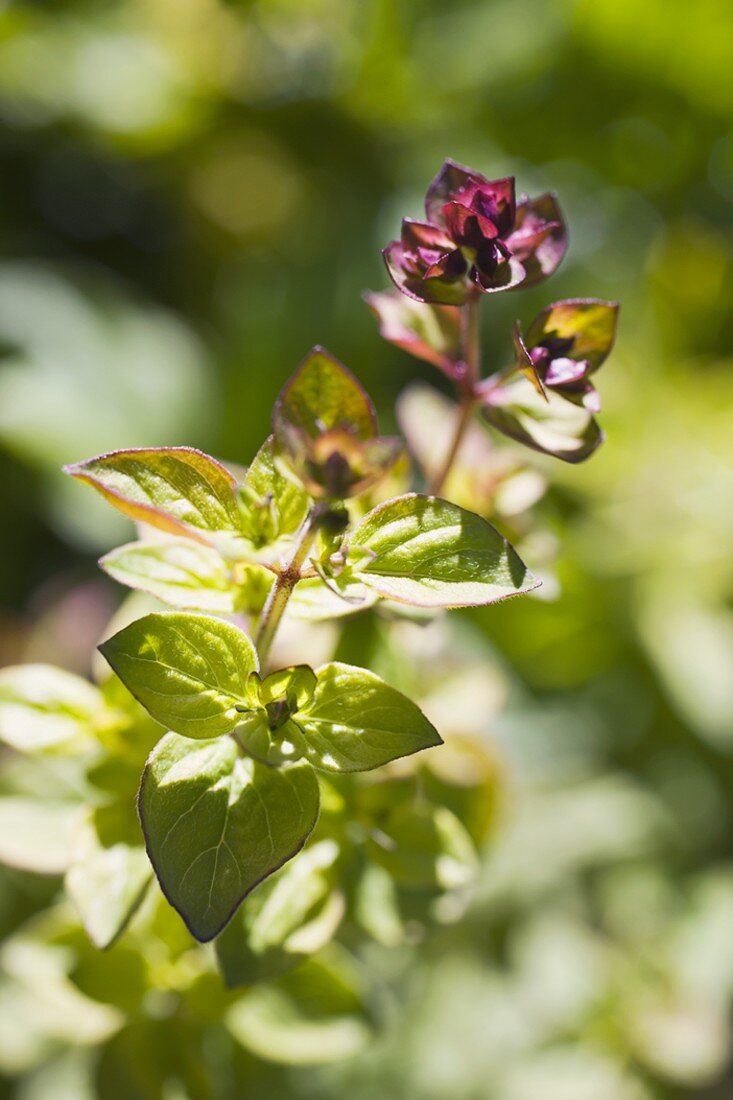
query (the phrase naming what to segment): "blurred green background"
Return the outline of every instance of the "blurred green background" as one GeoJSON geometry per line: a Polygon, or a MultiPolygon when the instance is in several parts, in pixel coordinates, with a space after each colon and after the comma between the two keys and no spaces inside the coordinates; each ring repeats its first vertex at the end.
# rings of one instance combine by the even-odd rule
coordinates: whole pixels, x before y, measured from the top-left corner
{"type": "MultiPolygon", "coordinates": [[[[647,1100],[652,1097],[724,1100],[731,1095],[733,964],[733,218],[733,5],[721,0],[467,0],[443,5],[435,0],[5,0],[0,9],[0,664],[44,659],[84,673],[94,641],[121,596],[96,570],[96,556],[125,536],[126,523],[60,475],[60,464],[120,446],[188,443],[245,464],[263,438],[276,392],[311,344],[322,342],[362,378],[391,429],[399,390],[425,372],[419,363],[381,341],[360,293],[387,285],[379,250],[395,233],[402,214],[419,215],[425,187],[446,155],[493,176],[515,173],[520,191],[557,190],[570,227],[570,254],[552,281],[525,295],[495,295],[483,309],[487,355],[498,366],[509,353],[511,322],[562,296],[598,296],[622,302],[619,344],[599,378],[607,443],[578,469],[536,459],[554,486],[544,507],[544,535],[556,545],[558,590],[552,599],[515,601],[466,616],[481,632],[506,690],[491,727],[514,807],[489,854],[471,913],[418,951],[384,964],[400,1005],[386,1036],[360,1057],[321,1070],[264,1072],[262,1096],[407,1097],[411,1100],[647,1100]]],[[[21,1082],[0,1025],[0,1068],[9,1097],[44,1098],[42,1059],[21,1082]]],[[[40,887],[18,884],[0,903],[0,925],[10,932],[41,897],[40,887]]],[[[73,1076],[53,1096],[77,1100],[73,1076]]],[[[178,1100],[189,1093],[144,1091],[139,1096],[178,1100]]]]}

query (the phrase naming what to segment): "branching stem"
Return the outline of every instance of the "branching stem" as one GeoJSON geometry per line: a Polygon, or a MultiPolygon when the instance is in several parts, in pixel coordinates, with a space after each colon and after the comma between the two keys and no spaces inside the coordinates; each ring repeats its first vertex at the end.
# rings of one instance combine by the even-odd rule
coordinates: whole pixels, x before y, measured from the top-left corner
{"type": "Polygon", "coordinates": [[[290,560],[279,572],[271,589],[259,620],[255,637],[255,644],[259,655],[261,666],[265,665],[272,643],[289,600],[295,586],[302,577],[302,568],[318,532],[321,510],[317,504],[305,518],[298,532],[290,560]]]}

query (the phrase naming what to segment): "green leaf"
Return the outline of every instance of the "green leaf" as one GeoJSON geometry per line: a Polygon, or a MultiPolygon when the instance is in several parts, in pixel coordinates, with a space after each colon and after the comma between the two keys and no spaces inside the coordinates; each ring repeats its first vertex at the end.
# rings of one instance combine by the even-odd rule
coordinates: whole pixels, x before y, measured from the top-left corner
{"type": "Polygon", "coordinates": [[[384,597],[421,607],[454,607],[490,604],[535,588],[540,582],[533,577],[514,550],[489,523],[477,515],[445,500],[408,493],[378,505],[362,521],[350,539],[349,550],[355,576],[384,597]]]}
{"type": "Polygon", "coordinates": [[[122,513],[135,520],[174,534],[183,533],[206,542],[212,534],[242,535],[241,518],[235,494],[236,482],[231,473],[213,458],[193,448],[171,447],[114,451],[65,467],[65,471],[75,478],[92,486],[110,503],[122,513]]]}
{"type": "Polygon", "coordinates": [[[309,497],[298,480],[294,478],[276,457],[274,437],[270,436],[260,449],[251,463],[239,492],[243,511],[242,522],[244,532],[256,548],[273,543],[279,538],[295,533],[305,517],[309,504],[309,497]]]}
{"type": "Polygon", "coordinates": [[[369,1043],[374,1035],[361,975],[346,952],[332,944],[316,959],[310,959],[275,981],[249,990],[231,1006],[225,1017],[226,1025],[239,1043],[257,1056],[274,1062],[295,1065],[310,1065],[330,1062],[355,1055],[369,1043]]]}
{"type": "Polygon", "coordinates": [[[72,859],[74,838],[83,810],[77,803],[17,796],[2,796],[0,800],[0,864],[39,874],[59,874],[65,871],[72,859]]]}
{"type": "Polygon", "coordinates": [[[304,763],[274,769],[240,756],[237,745],[228,737],[202,743],[168,733],[153,751],[143,774],[139,798],[139,809],[149,855],[164,894],[197,939],[208,942],[222,930],[247,894],[301,849],[317,821],[319,801],[318,781],[312,768],[304,763]]]}
{"type": "Polygon", "coordinates": [[[366,846],[369,857],[391,874],[398,883],[408,888],[449,890],[466,886],[472,882],[478,869],[478,860],[472,840],[464,827],[455,815],[445,808],[423,804],[398,805],[368,841],[366,846]]]}
{"type": "Polygon", "coordinates": [[[216,941],[216,951],[220,969],[228,986],[248,985],[278,976],[321,949],[333,936],[344,913],[345,902],[342,893],[335,889],[333,868],[340,851],[333,840],[327,839],[305,849],[245,900],[235,917],[216,941]]]}
{"type": "Polygon", "coordinates": [[[0,740],[21,752],[31,753],[73,746],[73,742],[82,742],[94,736],[96,731],[115,719],[115,714],[107,707],[100,691],[82,678],[52,666],[40,664],[7,667],[0,671],[0,740]]]}
{"type": "Polygon", "coordinates": [[[137,620],[98,647],[116,674],[156,721],[176,732],[190,738],[211,738],[231,731],[240,719],[236,705],[249,705],[247,682],[249,674],[258,668],[257,654],[250,640],[238,628],[220,619],[202,615],[173,612],[149,614],[137,620]]]}
{"type": "Polygon", "coordinates": [[[142,901],[152,878],[152,871],[143,845],[133,846],[120,839],[109,844],[109,839],[100,835],[95,822],[96,815],[90,815],[83,824],[76,839],[74,858],[66,874],[65,887],[93,944],[100,949],[107,949],[119,938],[142,901]]]}
{"type": "Polygon", "coordinates": [[[545,397],[538,393],[532,383],[524,377],[502,386],[481,409],[482,414],[492,426],[511,438],[535,450],[571,463],[578,463],[588,458],[603,441],[604,436],[592,413],[581,404],[566,398],[555,390],[547,389],[545,397]]]}
{"type": "Polygon", "coordinates": [[[102,569],[117,581],[131,588],[147,592],[158,599],[175,607],[230,614],[235,608],[236,591],[230,569],[223,557],[213,548],[183,537],[129,543],[114,550],[102,558],[99,563],[102,569]]]}
{"type": "Polygon", "coordinates": [[[306,357],[281,392],[276,403],[273,420],[276,438],[285,423],[314,438],[336,427],[351,427],[359,439],[366,440],[375,436],[377,430],[376,417],[371,401],[355,377],[337,360],[321,347],[314,347],[306,357]]]}
{"type": "Polygon", "coordinates": [[[332,661],[316,670],[317,684],[312,701],[296,713],[292,720],[301,730],[305,744],[305,756],[315,766],[328,771],[349,772],[370,770],[417,751],[442,744],[442,740],[432,725],[413,702],[368,670],[332,661]]]}

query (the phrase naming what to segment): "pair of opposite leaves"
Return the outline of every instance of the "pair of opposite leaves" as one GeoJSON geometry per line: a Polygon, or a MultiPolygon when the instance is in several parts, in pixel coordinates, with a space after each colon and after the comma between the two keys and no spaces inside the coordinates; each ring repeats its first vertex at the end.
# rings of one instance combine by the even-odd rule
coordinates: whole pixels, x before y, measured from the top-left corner
{"type": "MultiPolygon", "coordinates": [[[[147,616],[103,645],[105,657],[152,716],[172,731],[159,743],[146,768],[139,798],[148,851],[164,892],[199,939],[210,939],[221,930],[245,894],[302,848],[318,816],[318,784],[309,764],[329,770],[366,770],[441,741],[415,705],[366,670],[335,664],[299,671],[301,684],[313,677],[301,700],[292,669],[275,675],[289,680],[277,698],[270,677],[256,689],[272,697],[253,700],[253,677],[257,678],[257,657],[246,635],[221,620],[176,614],[147,616]],[[273,770],[266,765],[299,757],[304,761],[273,770]],[[251,757],[243,757],[230,733],[238,737],[251,757]]],[[[535,586],[513,549],[483,519],[448,502],[409,494],[378,505],[360,523],[348,542],[360,563],[356,578],[380,596],[429,607],[489,603],[535,586]]],[[[199,539],[247,538],[235,480],[225,468],[207,456],[185,447],[116,452],[70,468],[71,474],[89,482],[124,513],[168,531],[199,539]]],[[[368,398],[341,365],[315,351],[287,385],[277,406],[317,432],[325,422],[314,410],[327,409],[326,420],[336,425],[368,398]]],[[[300,508],[290,481],[278,476],[271,443],[245,478],[244,504],[272,491],[281,523],[272,533],[293,528],[300,508]]]]}
{"type": "Polygon", "coordinates": [[[208,616],[172,612],[151,614],[131,624],[102,645],[102,652],[120,678],[155,719],[171,731],[162,738],[145,767],[138,804],[148,852],[164,892],[198,939],[207,940],[218,934],[250,890],[299,851],[317,822],[320,788],[313,767],[334,773],[370,770],[400,757],[442,743],[438,734],[416,705],[369,671],[332,661],[315,671],[305,666],[281,670],[260,681],[256,650],[246,635],[230,623],[208,616]]]}

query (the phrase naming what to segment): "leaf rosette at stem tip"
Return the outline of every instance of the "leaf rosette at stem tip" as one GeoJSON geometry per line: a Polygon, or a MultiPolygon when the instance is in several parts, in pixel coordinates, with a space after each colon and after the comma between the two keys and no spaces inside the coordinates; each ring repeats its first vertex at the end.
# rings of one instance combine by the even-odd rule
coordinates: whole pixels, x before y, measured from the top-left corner
{"type": "Polygon", "coordinates": [[[523,335],[518,322],[514,329],[515,369],[507,378],[490,378],[480,385],[482,415],[494,428],[534,449],[569,462],[579,462],[589,457],[604,439],[594,415],[600,410],[600,400],[591,378],[607,358],[615,339],[619,304],[593,299],[572,299],[554,303],[542,310],[523,335]]]}
{"type": "Polygon", "coordinates": [[[492,180],[451,160],[446,160],[428,189],[425,206],[427,223],[404,218],[400,240],[391,241],[383,253],[388,272],[398,289],[418,301],[446,305],[461,305],[472,295],[535,285],[553,273],[566,253],[567,241],[564,220],[554,194],[546,193],[535,199],[523,198],[516,202],[514,177],[492,180]]]}
{"type": "Polygon", "coordinates": [[[224,620],[192,613],[154,612],[122,629],[99,648],[127,688],[159,723],[191,742],[227,734],[247,754],[267,764],[282,764],[302,758],[320,770],[342,772],[372,770],[396,759],[442,743],[438,733],[414,703],[370,671],[333,661],[314,670],[305,665],[278,670],[261,679],[255,648],[243,632],[224,620]]]}
{"type": "Polygon", "coordinates": [[[384,476],[402,451],[401,440],[378,436],[376,415],[370,398],[347,368],[322,348],[316,347],[310,351],[278,396],[273,415],[274,436],[281,451],[310,494],[317,498],[342,499],[360,493],[384,476]]]}

